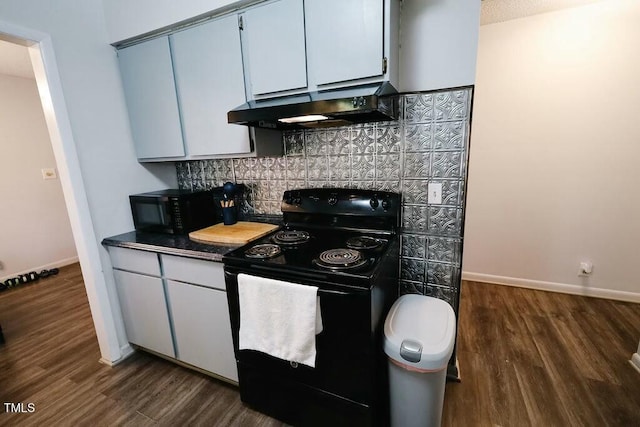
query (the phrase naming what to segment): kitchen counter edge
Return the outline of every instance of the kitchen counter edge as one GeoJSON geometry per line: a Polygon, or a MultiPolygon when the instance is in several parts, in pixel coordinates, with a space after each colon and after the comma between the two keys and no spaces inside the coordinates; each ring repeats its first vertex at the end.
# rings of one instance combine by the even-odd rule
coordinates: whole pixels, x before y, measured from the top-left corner
{"type": "MultiPolygon", "coordinates": [[[[101,242],[103,246],[107,246],[141,250],[145,251],[191,258],[218,262],[222,262],[222,259],[225,254],[243,245],[235,245],[213,244],[199,243],[189,239],[188,235],[177,235],[131,231],[122,234],[105,238],[101,242]]],[[[278,216],[260,216],[242,219],[246,221],[269,223],[277,225],[282,225],[282,218],[278,216]]]]}

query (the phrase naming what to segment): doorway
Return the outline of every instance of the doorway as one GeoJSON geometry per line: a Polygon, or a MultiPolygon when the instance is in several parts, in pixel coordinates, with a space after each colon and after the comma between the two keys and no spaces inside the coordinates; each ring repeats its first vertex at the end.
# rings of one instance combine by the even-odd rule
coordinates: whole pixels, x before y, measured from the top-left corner
{"type": "Polygon", "coordinates": [[[28,48],[14,43],[0,40],[0,91],[3,95],[0,99],[0,188],[4,206],[12,207],[4,210],[3,219],[0,223],[0,233],[3,237],[0,241],[0,282],[12,281],[19,276],[30,280],[48,275],[51,270],[77,262],[78,258],[47,127],[43,113],[28,48]]]}
{"type": "Polygon", "coordinates": [[[100,361],[106,364],[113,365],[126,356],[125,349],[120,347],[119,331],[116,327],[105,280],[98,246],[77,154],[75,143],[56,62],[51,35],[0,21],[0,40],[24,46],[28,49],[36,81],[48,132],[55,159],[56,169],[60,182],[84,282],[101,355],[100,361]]]}

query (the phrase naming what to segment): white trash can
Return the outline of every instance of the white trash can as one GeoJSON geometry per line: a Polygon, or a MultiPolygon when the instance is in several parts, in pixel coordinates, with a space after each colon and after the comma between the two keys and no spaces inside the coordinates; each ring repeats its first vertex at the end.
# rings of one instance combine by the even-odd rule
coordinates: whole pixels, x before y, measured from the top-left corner
{"type": "Polygon", "coordinates": [[[400,297],[393,305],[386,319],[384,327],[384,350],[388,357],[390,396],[391,425],[395,427],[425,426],[440,427],[445,389],[447,364],[452,354],[456,335],[456,318],[452,307],[445,301],[421,295],[408,294],[400,297]]]}

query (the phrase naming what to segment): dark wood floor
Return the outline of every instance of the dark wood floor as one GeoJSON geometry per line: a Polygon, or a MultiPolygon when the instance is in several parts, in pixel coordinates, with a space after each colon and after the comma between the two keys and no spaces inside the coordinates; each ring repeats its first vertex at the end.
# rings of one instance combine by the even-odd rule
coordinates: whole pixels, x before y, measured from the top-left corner
{"type": "Polygon", "coordinates": [[[464,282],[461,296],[458,360],[460,364],[462,383],[447,383],[443,425],[450,426],[640,426],[640,375],[628,361],[637,348],[640,337],[640,304],[636,304],[472,282],[464,282]]]}
{"type": "MultiPolygon", "coordinates": [[[[640,375],[627,362],[640,341],[640,305],[476,283],[463,283],[458,357],[463,382],[447,384],[443,425],[452,426],[640,426],[640,375]]],[[[8,413],[0,406],[0,425],[193,425],[274,426],[282,424],[242,405],[236,388],[144,353],[138,353],[113,369],[97,362],[100,356],[79,268],[74,265],[62,269],[59,275],[19,288],[0,293],[0,320],[7,342],[0,347],[0,402],[35,404],[34,413],[8,413]]]]}

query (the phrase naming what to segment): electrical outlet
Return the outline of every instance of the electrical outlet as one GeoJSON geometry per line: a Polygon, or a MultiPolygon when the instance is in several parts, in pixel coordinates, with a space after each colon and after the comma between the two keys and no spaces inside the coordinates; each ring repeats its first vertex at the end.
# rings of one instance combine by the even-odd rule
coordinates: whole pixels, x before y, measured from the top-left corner
{"type": "Polygon", "coordinates": [[[590,276],[593,270],[593,266],[592,262],[588,261],[581,261],[579,267],[579,271],[578,276],[590,276]]]}
{"type": "Polygon", "coordinates": [[[55,168],[45,168],[41,169],[42,176],[44,180],[55,179],[57,178],[57,174],[55,168]]]}
{"type": "Polygon", "coordinates": [[[437,183],[430,182],[428,185],[428,204],[442,204],[442,183],[437,183]]]}

